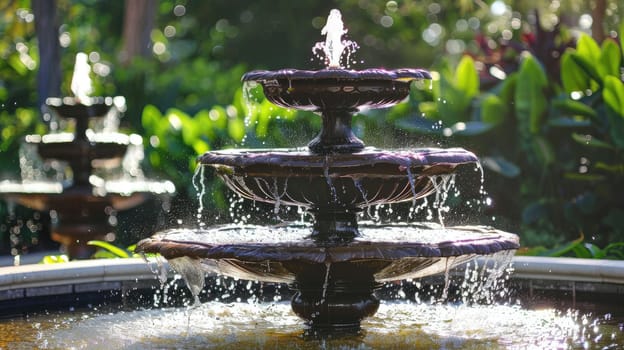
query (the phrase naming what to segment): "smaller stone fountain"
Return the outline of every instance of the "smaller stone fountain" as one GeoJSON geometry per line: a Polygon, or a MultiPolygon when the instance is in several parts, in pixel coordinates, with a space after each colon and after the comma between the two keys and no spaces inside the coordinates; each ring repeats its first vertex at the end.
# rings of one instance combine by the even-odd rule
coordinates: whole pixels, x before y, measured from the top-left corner
{"type": "Polygon", "coordinates": [[[360,225],[357,218],[364,209],[375,205],[414,201],[442,190],[458,168],[478,164],[475,154],[460,148],[445,149],[431,148],[391,151],[368,147],[352,133],[351,121],[354,114],[363,109],[388,107],[407,99],[412,81],[430,78],[429,72],[421,69],[369,69],[357,71],[341,68],[339,61],[347,44],[341,38],[345,31],[338,10],[332,10],[324,31],[328,40],[314,47],[324,49],[329,64],[327,69],[316,71],[289,69],[274,71],[255,71],[245,74],[242,79],[246,84],[261,85],[267,99],[279,106],[317,112],[322,119],[322,129],[306,148],[257,150],[234,149],[208,152],[198,158],[201,165],[212,167],[229,188],[241,196],[254,201],[305,208],[314,218],[312,226],[286,225],[275,227],[230,225],[203,230],[173,230],[142,241],[137,245],[139,251],[160,253],[182,274],[196,295],[202,287],[203,277],[199,268],[242,279],[288,283],[296,292],[291,302],[292,310],[314,330],[358,329],[362,319],[375,313],[380,305],[373,292],[385,282],[422,277],[446,271],[477,256],[512,251],[518,247],[518,236],[486,227],[446,227],[431,223],[378,225],[370,223],[360,225]]]}
{"type": "Polygon", "coordinates": [[[55,132],[44,135],[29,135],[24,138],[25,148],[37,150],[30,153],[24,152],[20,160],[22,168],[22,182],[0,181],[0,195],[38,211],[50,211],[53,225],[51,235],[53,239],[61,243],[70,258],[88,258],[94,250],[85,243],[91,240],[105,240],[110,241],[114,239],[112,213],[132,208],[142,203],[151,195],[171,195],[176,189],[170,181],[157,181],[145,179],[138,164],[142,150],[142,138],[137,134],[129,135],[116,132],[119,115],[125,108],[125,99],[121,97],[89,97],[92,90],[86,53],[78,53],[71,86],[74,97],[48,98],[46,104],[55,123],[73,125],[73,132],[55,132]],[[49,161],[65,165],[56,167],[62,170],[51,180],[41,175],[45,171],[36,168],[49,161]],[[106,125],[95,131],[97,123],[106,125]]]}

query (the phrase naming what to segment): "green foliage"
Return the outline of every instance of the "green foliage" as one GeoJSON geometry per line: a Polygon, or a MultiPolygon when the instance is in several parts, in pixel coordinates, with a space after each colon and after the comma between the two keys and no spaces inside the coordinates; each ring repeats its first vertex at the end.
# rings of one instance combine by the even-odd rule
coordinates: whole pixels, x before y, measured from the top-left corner
{"type": "MultiPolygon", "coordinates": [[[[98,240],[92,240],[87,242],[87,245],[98,248],[92,256],[92,258],[99,259],[131,258],[141,257],[141,255],[134,252],[137,245],[132,245],[125,248],[119,247],[109,242],[98,240]]],[[[59,255],[47,255],[43,257],[40,263],[45,264],[52,264],[65,263],[70,261],[68,256],[64,253],[59,255]]]]}
{"type": "Polygon", "coordinates": [[[416,101],[418,113],[414,113],[411,109],[406,109],[404,105],[397,106],[389,113],[396,126],[411,132],[441,136],[472,136],[481,135],[491,130],[504,119],[507,108],[499,97],[493,94],[479,95],[479,80],[474,60],[469,56],[463,56],[455,70],[451,69],[445,64],[438,72],[434,72],[430,90],[427,83],[422,86],[417,86],[411,97],[416,101]],[[396,113],[402,109],[402,113],[396,113]]]}
{"type": "Polygon", "coordinates": [[[548,249],[542,246],[521,250],[517,253],[521,255],[555,257],[570,257],[590,259],[607,259],[624,260],[624,242],[611,243],[601,248],[594,243],[586,242],[584,236],[582,236],[577,239],[551,249],[548,249]]]}
{"type": "MultiPolygon", "coordinates": [[[[573,254],[580,257],[621,257],[621,245],[612,241],[624,241],[624,204],[619,193],[612,189],[624,187],[624,89],[620,74],[624,65],[620,48],[611,40],[606,40],[600,47],[590,36],[582,35],[575,49],[567,49],[560,62],[561,82],[549,78],[542,64],[535,56],[525,53],[517,69],[498,84],[477,94],[473,93],[474,84],[457,84],[461,76],[472,76],[469,61],[465,57],[455,70],[442,66],[439,86],[434,82],[430,100],[423,92],[416,95],[419,110],[428,118],[441,120],[446,129],[435,130],[436,123],[425,123],[407,112],[403,118],[395,116],[398,126],[412,132],[426,130],[462,140],[456,143],[473,146],[482,159],[484,168],[492,173],[486,175],[487,182],[486,187],[496,202],[504,202],[506,207],[515,207],[520,214],[517,218],[523,245],[539,244],[544,236],[551,246],[561,239],[577,237],[579,232],[591,232],[593,243],[575,240],[547,253],[551,255],[573,254]],[[509,191],[516,196],[505,196],[509,191]],[[442,105],[433,101],[444,101],[442,105]]],[[[508,210],[499,213],[513,222],[508,210]]]]}
{"type": "Polygon", "coordinates": [[[38,114],[34,109],[24,108],[16,108],[13,114],[6,111],[0,111],[0,163],[4,165],[0,173],[4,173],[3,177],[10,175],[14,177],[19,176],[19,164],[18,153],[20,145],[24,135],[40,133],[45,129],[43,123],[40,122],[38,114]],[[3,172],[10,172],[9,174],[3,172]]]}
{"type": "MultiPolygon", "coordinates": [[[[246,91],[240,89],[235,93],[232,103],[226,106],[215,105],[208,109],[198,111],[195,115],[190,115],[177,108],[170,108],[163,114],[155,106],[147,105],[142,112],[142,126],[145,131],[146,151],[150,165],[176,184],[179,191],[185,191],[194,202],[196,194],[192,178],[197,166],[196,158],[208,150],[238,147],[281,146],[293,146],[288,127],[295,121],[296,111],[276,107],[263,97],[260,86],[246,91]]],[[[205,200],[209,200],[208,206],[225,207],[223,195],[213,190],[213,196],[205,200]]],[[[305,126],[307,117],[299,112],[297,123],[305,126]]],[[[211,176],[209,177],[207,186],[213,187],[211,176]]]]}
{"type": "Polygon", "coordinates": [[[116,246],[110,243],[105,241],[95,240],[87,241],[87,245],[94,246],[99,248],[94,255],[94,257],[99,258],[128,258],[133,256],[131,249],[124,249],[116,246]]]}
{"type": "Polygon", "coordinates": [[[65,254],[62,254],[58,255],[47,255],[43,257],[40,263],[43,264],[52,264],[65,263],[69,262],[69,257],[65,254]]]}
{"type": "Polygon", "coordinates": [[[610,109],[610,113],[613,113],[617,119],[617,117],[624,118],[624,83],[615,75],[610,75],[605,77],[603,97],[606,104],[610,109]]]}
{"type": "Polygon", "coordinates": [[[545,72],[538,62],[531,56],[527,56],[523,61],[517,74],[518,76],[515,89],[514,103],[515,109],[515,114],[521,125],[523,134],[527,135],[535,135],[539,133],[543,123],[547,106],[547,102],[546,89],[548,84],[545,72]]]}

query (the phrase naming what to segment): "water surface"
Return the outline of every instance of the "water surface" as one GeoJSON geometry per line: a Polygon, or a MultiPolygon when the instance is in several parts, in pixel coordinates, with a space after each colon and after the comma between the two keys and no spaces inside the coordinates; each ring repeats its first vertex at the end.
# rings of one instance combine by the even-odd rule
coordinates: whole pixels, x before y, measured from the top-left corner
{"type": "Polygon", "coordinates": [[[225,349],[292,349],[381,349],[553,349],[574,348],[618,349],[624,344],[623,320],[609,315],[599,317],[584,315],[574,311],[560,312],[553,309],[527,310],[517,306],[487,305],[467,306],[461,305],[397,302],[384,302],[376,315],[362,322],[362,330],[357,334],[328,337],[313,336],[306,333],[300,319],[291,312],[289,303],[223,303],[212,301],[193,308],[184,307],[141,310],[110,313],[94,310],[88,312],[76,311],[0,321],[0,348],[87,349],[142,349],[146,348],[225,349]]]}

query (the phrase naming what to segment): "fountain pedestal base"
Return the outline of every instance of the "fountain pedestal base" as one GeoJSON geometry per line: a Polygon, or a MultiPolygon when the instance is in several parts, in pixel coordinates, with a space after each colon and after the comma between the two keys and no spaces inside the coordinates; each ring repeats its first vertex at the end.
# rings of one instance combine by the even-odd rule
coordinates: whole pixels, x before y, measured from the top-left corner
{"type": "Polygon", "coordinates": [[[379,300],[375,297],[374,292],[381,285],[374,280],[373,272],[369,266],[355,262],[328,263],[322,264],[305,264],[295,275],[296,282],[290,286],[297,291],[291,301],[291,306],[294,312],[305,321],[311,329],[316,330],[359,329],[361,320],[375,314],[379,306],[379,300]]]}

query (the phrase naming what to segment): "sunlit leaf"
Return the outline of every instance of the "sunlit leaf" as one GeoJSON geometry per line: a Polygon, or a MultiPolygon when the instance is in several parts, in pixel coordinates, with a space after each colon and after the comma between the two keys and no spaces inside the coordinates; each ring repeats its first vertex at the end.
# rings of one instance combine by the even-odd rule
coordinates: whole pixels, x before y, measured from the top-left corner
{"type": "Polygon", "coordinates": [[[568,93],[583,91],[588,90],[590,80],[589,76],[572,58],[573,52],[568,51],[563,54],[561,61],[561,79],[564,90],[568,93]]]}
{"type": "Polygon", "coordinates": [[[476,71],[474,60],[469,55],[464,55],[457,66],[455,82],[458,89],[465,94],[466,97],[469,98],[476,96],[479,92],[479,79],[477,69],[476,71]]]}
{"type": "Polygon", "coordinates": [[[517,117],[528,123],[530,132],[535,135],[540,131],[547,106],[545,90],[548,83],[544,70],[537,60],[531,56],[527,56],[523,61],[518,75],[517,85],[515,91],[515,107],[517,117]]]}
{"type": "Polygon", "coordinates": [[[577,41],[576,51],[578,52],[579,56],[589,62],[598,62],[600,57],[601,50],[598,44],[592,37],[582,32],[577,41]]]}
{"type": "Polygon", "coordinates": [[[127,258],[129,257],[129,253],[125,250],[105,241],[96,240],[92,240],[87,242],[87,245],[89,245],[101,248],[113,254],[118,257],[123,258],[127,258]]]}
{"type": "Polygon", "coordinates": [[[148,130],[155,130],[162,116],[161,112],[159,111],[157,107],[147,104],[143,109],[141,119],[143,127],[148,130]]]}
{"type": "Polygon", "coordinates": [[[242,140],[245,135],[245,127],[244,122],[242,119],[236,118],[231,118],[228,122],[228,134],[231,138],[237,142],[243,141],[242,140]]]}
{"type": "Polygon", "coordinates": [[[209,140],[214,140],[216,136],[213,127],[213,123],[210,118],[210,114],[209,110],[201,110],[195,114],[194,118],[196,122],[196,126],[198,127],[200,135],[207,138],[209,140]]]}
{"type": "Polygon", "coordinates": [[[624,83],[618,78],[614,76],[607,76],[605,79],[605,83],[604,87],[603,96],[605,103],[617,114],[622,118],[624,118],[624,83]]]}
{"type": "Polygon", "coordinates": [[[599,72],[596,66],[597,60],[593,61],[577,53],[572,53],[569,58],[580,67],[589,77],[591,79],[597,82],[602,86],[603,81],[602,77],[599,72]]]}
{"type": "Polygon", "coordinates": [[[40,263],[45,264],[51,264],[64,263],[69,262],[69,258],[66,254],[63,254],[59,255],[47,255],[43,257],[40,263]]]}
{"type": "Polygon", "coordinates": [[[496,95],[489,94],[481,101],[481,121],[495,125],[500,124],[506,117],[509,112],[508,105],[504,103],[504,101],[496,95]]]}
{"type": "Polygon", "coordinates": [[[622,56],[620,49],[614,41],[610,40],[605,40],[602,45],[602,48],[600,58],[598,62],[598,70],[602,77],[611,76],[618,77],[620,73],[620,68],[622,56]]]}

